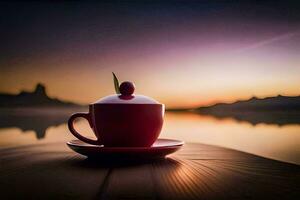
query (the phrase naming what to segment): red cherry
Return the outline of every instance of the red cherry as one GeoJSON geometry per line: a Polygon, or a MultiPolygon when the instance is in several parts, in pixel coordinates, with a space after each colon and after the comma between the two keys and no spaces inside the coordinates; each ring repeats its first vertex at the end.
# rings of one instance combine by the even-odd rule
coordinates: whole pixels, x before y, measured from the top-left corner
{"type": "Polygon", "coordinates": [[[135,89],[135,85],[131,82],[127,81],[123,82],[122,82],[120,86],[120,93],[123,95],[129,96],[133,94],[135,89]]]}

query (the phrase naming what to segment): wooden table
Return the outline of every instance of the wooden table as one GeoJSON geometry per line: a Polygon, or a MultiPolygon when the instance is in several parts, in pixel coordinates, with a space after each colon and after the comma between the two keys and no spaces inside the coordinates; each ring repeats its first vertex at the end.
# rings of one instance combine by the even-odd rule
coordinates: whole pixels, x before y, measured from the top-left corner
{"type": "Polygon", "coordinates": [[[89,160],[84,157],[73,152],[63,143],[44,144],[25,146],[0,150],[0,183],[1,199],[124,199],[300,199],[300,166],[267,159],[249,154],[224,148],[200,144],[186,144],[183,149],[164,160],[146,163],[126,163],[103,163],[89,160]]]}

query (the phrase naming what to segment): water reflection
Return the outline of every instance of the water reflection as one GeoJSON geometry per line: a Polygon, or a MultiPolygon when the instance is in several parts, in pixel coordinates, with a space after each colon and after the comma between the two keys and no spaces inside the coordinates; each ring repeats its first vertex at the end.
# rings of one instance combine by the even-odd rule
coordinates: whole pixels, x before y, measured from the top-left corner
{"type": "Polygon", "coordinates": [[[76,111],[72,109],[54,109],[48,108],[50,109],[45,109],[41,110],[37,109],[15,109],[11,110],[7,109],[5,110],[1,110],[0,119],[0,128],[8,128],[15,127],[20,129],[24,132],[30,131],[34,131],[37,139],[41,139],[45,138],[47,129],[52,126],[57,126],[66,123],[70,115],[76,111]]]}
{"type": "MultiPolygon", "coordinates": [[[[167,138],[180,139],[190,143],[203,143],[217,145],[247,152],[259,155],[266,157],[300,164],[300,123],[294,118],[292,124],[283,122],[290,122],[286,115],[281,118],[273,117],[270,124],[263,120],[259,121],[260,117],[256,118],[257,122],[253,123],[236,120],[235,118],[221,117],[217,117],[192,113],[177,113],[167,112],[163,129],[160,138],[167,138]]],[[[56,142],[64,142],[75,138],[69,133],[66,122],[71,113],[75,112],[75,110],[65,109],[56,110],[50,109],[45,111],[37,110],[30,111],[24,110],[10,111],[0,112],[0,147],[8,147],[29,144],[56,142]]],[[[85,120],[76,121],[76,127],[78,131],[88,136],[93,136],[92,132],[88,124],[85,120]]]]}
{"type": "Polygon", "coordinates": [[[17,127],[21,129],[24,132],[31,130],[33,130],[35,133],[37,139],[41,139],[45,138],[47,128],[51,126],[57,126],[61,124],[66,122],[68,116],[55,116],[41,115],[38,115],[34,116],[1,116],[0,119],[0,127],[2,128],[17,127]]]}
{"type": "Polygon", "coordinates": [[[214,112],[213,114],[209,114],[204,112],[198,113],[201,115],[207,115],[212,116],[219,119],[229,118],[233,118],[237,121],[243,121],[248,122],[254,125],[262,123],[267,124],[273,124],[281,126],[281,125],[300,124],[300,112],[298,111],[294,112],[290,111],[288,112],[214,112]]]}

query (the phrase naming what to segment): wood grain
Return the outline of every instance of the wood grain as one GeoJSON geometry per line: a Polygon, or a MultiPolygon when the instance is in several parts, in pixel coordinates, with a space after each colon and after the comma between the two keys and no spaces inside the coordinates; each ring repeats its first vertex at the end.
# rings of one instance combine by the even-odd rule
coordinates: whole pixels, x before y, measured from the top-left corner
{"type": "Polygon", "coordinates": [[[16,148],[0,149],[0,183],[1,199],[300,199],[300,166],[268,159],[241,152],[219,147],[200,144],[186,144],[183,149],[164,160],[155,161],[146,163],[129,163],[123,162],[105,163],[87,159],[70,151],[63,142],[37,145],[21,146],[16,148]]]}

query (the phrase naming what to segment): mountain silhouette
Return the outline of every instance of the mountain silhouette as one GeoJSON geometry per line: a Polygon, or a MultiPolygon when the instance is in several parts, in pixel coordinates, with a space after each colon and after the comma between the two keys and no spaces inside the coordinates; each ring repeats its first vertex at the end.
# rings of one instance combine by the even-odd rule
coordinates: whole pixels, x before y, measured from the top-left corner
{"type": "Polygon", "coordinates": [[[196,109],[197,111],[208,112],[223,112],[227,111],[234,112],[255,111],[257,112],[260,111],[300,111],[300,96],[291,97],[278,95],[279,96],[273,97],[269,97],[261,99],[254,97],[250,98],[252,99],[242,101],[238,101],[234,103],[219,103],[212,106],[202,107],[200,107],[196,109]]]}
{"type": "Polygon", "coordinates": [[[6,107],[4,108],[15,107],[62,107],[60,106],[69,107],[74,107],[83,106],[81,105],[70,102],[63,101],[58,99],[49,97],[47,94],[45,85],[44,85],[40,83],[38,85],[37,83],[35,90],[32,92],[23,91],[16,95],[12,94],[10,94],[0,93],[0,107],[6,107]]]}
{"type": "Polygon", "coordinates": [[[192,110],[200,114],[211,115],[218,118],[226,118],[230,117],[238,121],[246,121],[254,125],[261,123],[270,124],[284,125],[289,124],[300,124],[300,96],[291,97],[279,95],[275,97],[269,97],[261,99],[254,97],[248,100],[240,101],[233,103],[219,103],[212,106],[202,107],[197,108],[192,110]]]}

